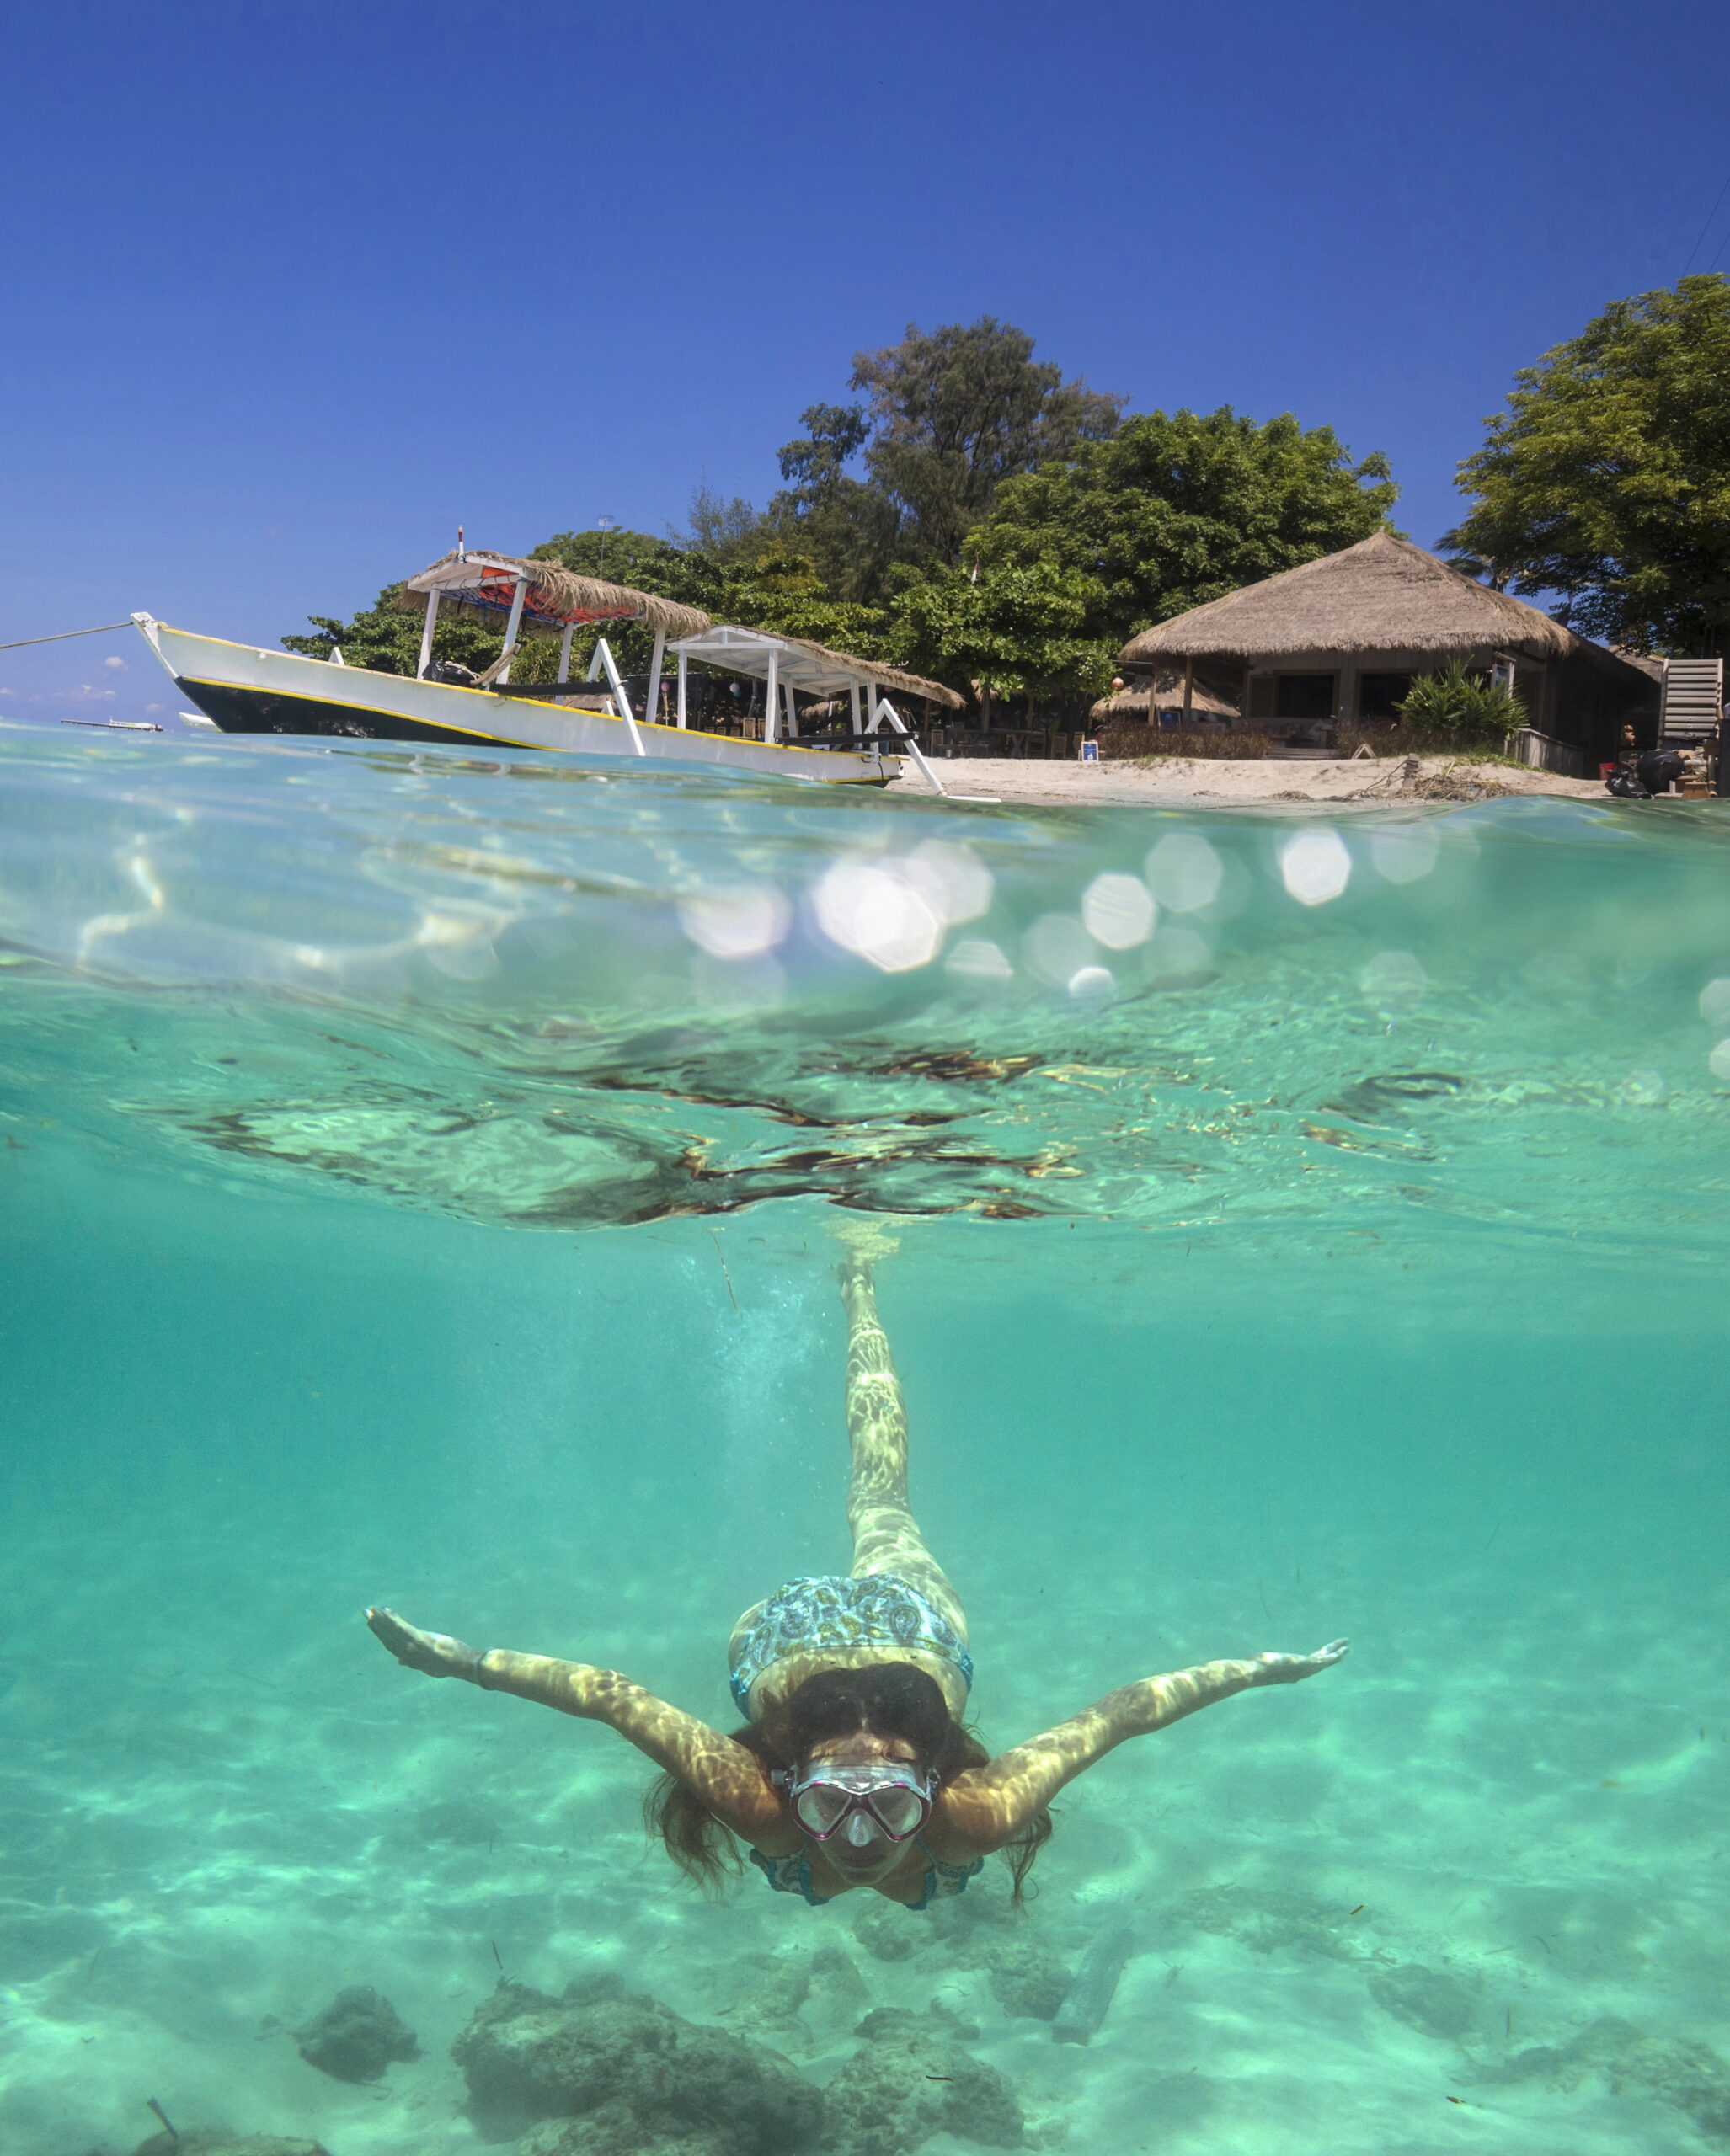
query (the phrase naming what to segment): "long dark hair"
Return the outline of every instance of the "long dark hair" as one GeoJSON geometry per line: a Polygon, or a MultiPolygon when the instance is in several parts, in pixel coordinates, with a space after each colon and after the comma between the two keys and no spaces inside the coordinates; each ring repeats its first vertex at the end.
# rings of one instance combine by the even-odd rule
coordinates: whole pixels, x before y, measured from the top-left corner
{"type": "MultiPolygon", "coordinates": [[[[908,1663],[891,1662],[821,1671],[802,1684],[761,1721],[734,1731],[732,1738],[772,1770],[787,1770],[809,1758],[814,1747],[824,1741],[860,1734],[903,1740],[914,1749],[917,1767],[946,1782],[961,1772],[988,1764],[991,1756],[973,1732],[953,1719],[940,1687],[927,1673],[908,1663]]],[[[663,1773],[643,1797],[645,1827],[659,1835],[670,1857],[706,1892],[718,1892],[728,1876],[744,1869],[736,1838],[675,1774],[663,1773]]],[[[1023,1907],[1026,1877],[1039,1849],[1053,1833],[1049,1812],[1042,1812],[1001,1852],[1012,1871],[1014,1906],[1023,1907]]]]}

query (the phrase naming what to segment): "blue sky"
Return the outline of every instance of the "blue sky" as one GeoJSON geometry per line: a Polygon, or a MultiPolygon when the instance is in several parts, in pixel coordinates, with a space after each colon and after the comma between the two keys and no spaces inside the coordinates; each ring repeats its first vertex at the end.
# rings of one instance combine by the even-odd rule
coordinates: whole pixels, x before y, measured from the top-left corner
{"type": "MultiPolygon", "coordinates": [[[[273,643],[311,611],[346,614],[467,534],[511,552],[606,514],[649,531],[681,520],[697,481],[763,500],[804,405],[843,397],[852,353],[990,312],[1027,328],[1044,356],[1145,408],[1186,404],[1332,424],[1355,453],[1386,451],[1403,492],[1396,519],[1424,544],[1460,514],[1451,478],[1514,373],[1613,298],[1675,280],[1730,170],[1730,11],[1719,5],[1088,5],[687,6],[174,3],[7,10],[0,193],[2,640],[152,611],[190,628],[273,643]]],[[[132,715],[167,691],[132,635],[0,655],[0,712],[49,719],[90,705],[132,715]]],[[[1692,264],[1730,268],[1730,194],[1692,264]]]]}

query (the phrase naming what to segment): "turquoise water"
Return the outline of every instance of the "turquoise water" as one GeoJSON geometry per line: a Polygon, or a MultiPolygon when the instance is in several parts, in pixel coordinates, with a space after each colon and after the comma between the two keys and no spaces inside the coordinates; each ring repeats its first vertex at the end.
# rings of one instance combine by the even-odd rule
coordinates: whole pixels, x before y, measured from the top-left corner
{"type": "Polygon", "coordinates": [[[1730,1145],[1730,831],[1717,808],[1544,802],[1310,815],[995,809],[789,791],[547,760],[504,766],[379,749],[51,741],[13,729],[0,803],[5,1522],[0,1558],[0,2146],[21,2156],[117,2155],[174,2121],[315,2138],[338,2156],[435,2156],[481,2148],[449,2046],[503,1974],[547,1993],[608,1972],[694,2022],[763,2041],[821,2085],[848,2072],[868,2010],[900,2009],[1007,2080],[1030,2148],[1076,2151],[1690,2151],[1729,2140],[1725,1381],[1721,1373],[1730,1145]],[[899,1245],[878,1279],[912,1417],[914,1506],[969,1611],[982,1733],[1001,1748],[1149,1672],[1350,1634],[1350,1660],[1302,1688],[1243,1696],[1114,1753],[1066,1792],[1023,1919],[996,1864],[961,1899],[916,1917],[864,1894],[818,1912],[749,1881],[706,1903],[643,1838],[643,1762],[606,1730],[398,1669],[360,1622],[371,1600],[462,1636],[606,1663],[728,1727],[724,1640],[739,1610],[795,1573],[846,1568],[836,1225],[870,1216],[899,1245]],[[290,2035],[349,1985],[376,1985],[419,2035],[422,2055],[362,2085],[315,2071],[290,2035]],[[1049,2012],[1092,1942],[1127,1922],[1132,1953],[1091,2044],[1055,2043],[1049,2012]]]}

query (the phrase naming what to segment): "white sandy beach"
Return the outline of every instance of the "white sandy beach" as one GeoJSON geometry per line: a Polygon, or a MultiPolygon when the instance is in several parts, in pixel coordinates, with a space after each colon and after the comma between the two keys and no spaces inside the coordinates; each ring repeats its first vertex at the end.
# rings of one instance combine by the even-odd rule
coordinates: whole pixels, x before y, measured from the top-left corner
{"type": "MultiPolygon", "coordinates": [[[[1156,759],[1085,762],[1004,758],[939,760],[934,768],[950,794],[1065,806],[1216,803],[1225,804],[1401,798],[1401,759],[1322,760],[1156,759]]],[[[1607,798],[1601,780],[1579,780],[1501,763],[1475,764],[1439,755],[1420,758],[1420,782],[1446,774],[1513,793],[1607,798]]],[[[891,792],[928,793],[925,780],[910,759],[891,792]]]]}

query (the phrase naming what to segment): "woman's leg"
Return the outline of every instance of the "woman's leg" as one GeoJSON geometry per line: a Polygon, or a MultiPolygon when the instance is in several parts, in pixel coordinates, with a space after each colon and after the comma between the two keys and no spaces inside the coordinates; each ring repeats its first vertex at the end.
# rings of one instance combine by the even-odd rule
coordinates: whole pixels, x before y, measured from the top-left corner
{"type": "Polygon", "coordinates": [[[964,1643],[969,1638],[964,1614],[952,1585],[928,1550],[909,1508],[907,1489],[907,1424],[904,1403],[889,1346],[877,1312],[870,1270],[862,1257],[852,1253],[840,1268],[841,1292],[848,1320],[846,1410],[852,1459],[846,1513],[854,1549],[853,1577],[890,1573],[915,1588],[953,1625],[964,1643]]]}

